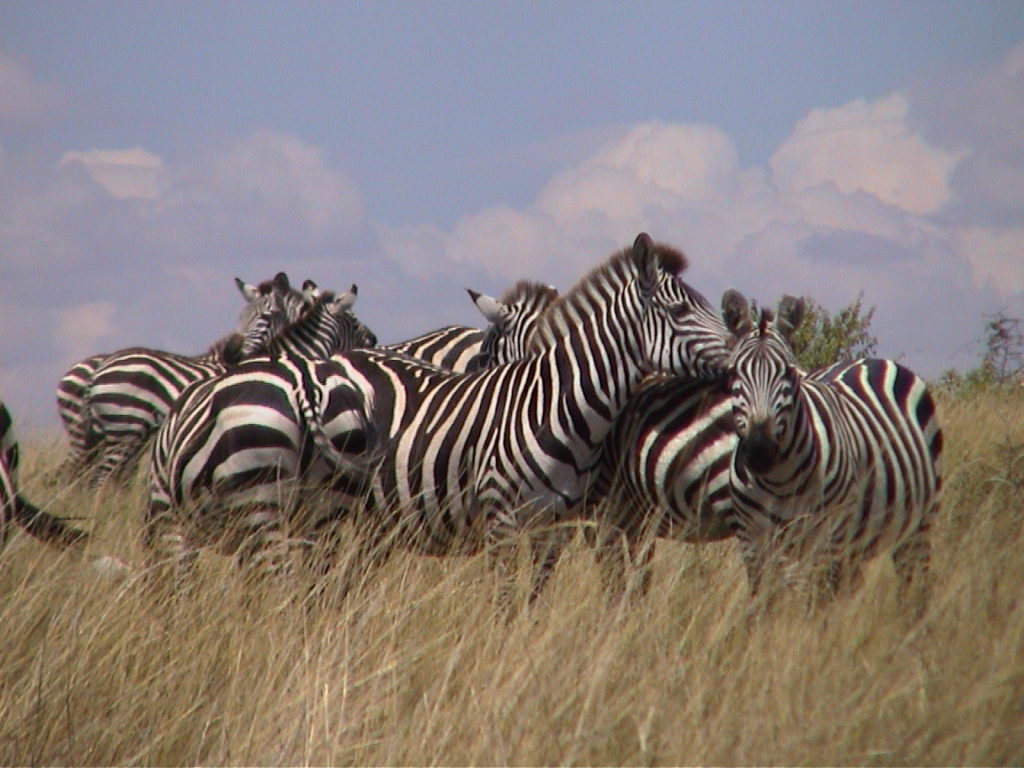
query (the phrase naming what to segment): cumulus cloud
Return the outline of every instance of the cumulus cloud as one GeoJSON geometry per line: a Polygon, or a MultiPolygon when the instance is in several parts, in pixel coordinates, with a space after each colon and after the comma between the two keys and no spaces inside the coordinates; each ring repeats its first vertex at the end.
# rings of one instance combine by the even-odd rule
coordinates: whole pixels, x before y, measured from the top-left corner
{"type": "Polygon", "coordinates": [[[935,211],[950,199],[949,176],[963,155],[931,146],[908,123],[908,103],[905,94],[897,93],[873,102],[857,101],[832,109],[816,109],[798,123],[793,133],[782,145],[769,162],[775,181],[783,191],[792,192],[833,183],[845,194],[861,191],[874,195],[885,204],[920,214],[935,211]]]}
{"type": "MultiPolygon", "coordinates": [[[[219,146],[202,148],[183,160],[164,159],[145,148],[70,149],[48,165],[21,158],[0,168],[0,250],[4,255],[4,280],[0,285],[0,315],[5,329],[0,350],[12,389],[1,394],[24,408],[53,386],[68,366],[85,355],[138,345],[196,354],[234,327],[241,302],[232,279],[235,275],[252,282],[265,279],[302,257],[337,266],[357,257],[371,235],[358,189],[318,148],[288,134],[260,131],[219,146]]],[[[346,288],[354,278],[335,269],[308,274],[327,288],[346,288]]],[[[52,419],[49,397],[42,412],[52,419]]]]}
{"type": "MultiPolygon", "coordinates": [[[[871,102],[857,101],[807,114],[764,166],[742,168],[730,137],[713,126],[651,122],[630,127],[581,163],[557,173],[524,208],[492,207],[462,218],[449,232],[431,227],[385,232],[381,241],[396,260],[411,252],[417,275],[449,275],[472,264],[498,282],[530,277],[569,286],[575,277],[643,230],[689,251],[693,266],[686,277],[715,301],[725,287],[735,286],[768,303],[783,292],[806,293],[836,309],[864,293],[867,303],[877,305],[876,321],[882,354],[900,357],[929,376],[949,366],[974,362],[963,354],[980,331],[981,316],[1002,301],[1008,307],[1024,298],[1024,217],[1012,212],[998,227],[965,226],[950,219],[950,211],[970,205],[971,191],[961,181],[962,166],[985,154],[965,136],[946,142],[933,141],[914,118],[911,96],[901,91],[871,102]]],[[[1024,174],[1024,162],[1003,164],[1004,174],[1024,174]]],[[[986,110],[997,111],[1000,105],[984,103],[986,110]]]]}

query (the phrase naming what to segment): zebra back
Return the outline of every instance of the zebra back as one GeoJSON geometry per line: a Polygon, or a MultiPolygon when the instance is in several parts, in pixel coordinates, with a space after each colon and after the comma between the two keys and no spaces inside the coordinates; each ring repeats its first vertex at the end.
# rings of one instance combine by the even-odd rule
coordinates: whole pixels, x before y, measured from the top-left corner
{"type": "Polygon", "coordinates": [[[471,360],[478,355],[485,333],[481,330],[465,326],[452,325],[441,328],[404,341],[385,346],[381,348],[394,353],[407,355],[446,370],[457,372],[467,371],[471,360]]]}

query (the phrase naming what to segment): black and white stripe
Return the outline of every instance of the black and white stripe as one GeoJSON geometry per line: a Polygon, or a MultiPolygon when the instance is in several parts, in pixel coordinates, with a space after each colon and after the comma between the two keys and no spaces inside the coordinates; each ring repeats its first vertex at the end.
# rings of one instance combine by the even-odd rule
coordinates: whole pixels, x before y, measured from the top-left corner
{"type": "MultiPolygon", "coordinates": [[[[70,455],[58,471],[59,476],[67,477],[92,467],[103,453],[105,433],[85,409],[85,401],[97,370],[114,355],[133,351],[129,349],[118,352],[93,355],[74,364],[57,383],[57,411],[68,436],[70,455]]],[[[254,285],[235,278],[236,285],[246,302],[236,325],[236,333],[243,334],[261,312],[266,312],[268,297],[274,296],[284,316],[284,322],[297,320],[316,285],[307,279],[301,292],[290,287],[287,275],[281,271],[273,278],[254,285]]]]}
{"type": "Polygon", "coordinates": [[[124,479],[135,465],[148,440],[165,417],[172,404],[189,384],[221,374],[231,365],[264,349],[272,336],[282,327],[283,317],[275,295],[267,294],[255,299],[261,311],[249,312],[249,325],[243,334],[235,333],[217,342],[205,354],[193,357],[143,348],[124,350],[109,357],[96,369],[83,403],[83,422],[102,437],[94,451],[95,463],[91,468],[90,484],[98,486],[113,478],[124,479]]]}
{"type": "MultiPolygon", "coordinates": [[[[342,389],[330,393],[328,383],[316,380],[315,360],[325,355],[300,353],[295,347],[283,345],[283,336],[276,339],[271,351],[286,352],[277,359],[247,361],[223,376],[187,388],[158,432],[151,454],[149,506],[145,530],[154,560],[175,563],[179,581],[184,581],[195,559],[197,547],[209,545],[218,534],[240,543],[239,557],[264,572],[284,569],[289,542],[317,537],[320,529],[333,519],[335,507],[349,508],[364,490],[359,479],[333,473],[316,451],[306,428],[310,419],[319,420],[318,407],[342,413],[361,405],[361,398],[342,389]],[[295,526],[294,510],[308,505],[311,495],[322,495],[328,482],[341,503],[335,502],[316,515],[305,509],[301,525],[295,526]],[[181,513],[198,506],[198,511],[191,518],[181,513]],[[282,533],[291,524],[293,537],[282,533]]],[[[507,292],[501,301],[475,294],[496,321],[487,332],[494,350],[476,364],[493,366],[510,354],[522,354],[522,342],[532,331],[539,315],[554,299],[554,290],[523,282],[507,292]]],[[[367,450],[367,434],[358,430],[341,447],[355,456],[367,450]]],[[[428,365],[396,352],[384,352],[420,368],[428,365]]],[[[434,347],[409,347],[423,355],[442,351],[441,343],[434,347]]],[[[371,346],[367,341],[354,340],[346,348],[371,346]]],[[[460,347],[458,357],[468,348],[460,347]]]]}
{"type": "MultiPolygon", "coordinates": [[[[196,556],[197,546],[209,546],[215,537],[227,537],[219,544],[222,551],[239,553],[239,560],[252,563],[258,572],[279,571],[287,566],[289,541],[285,531],[301,498],[295,478],[304,477],[314,456],[301,416],[312,409],[302,401],[310,364],[340,350],[375,344],[377,337],[350,313],[358,289],[353,284],[352,291],[336,298],[329,291],[318,295],[308,312],[270,342],[269,356],[250,359],[226,374],[199,382],[185,389],[158,431],[152,448],[149,473],[150,501],[146,517],[146,540],[156,561],[174,563],[178,582],[185,581],[196,556]],[[207,501],[187,526],[178,513],[200,496],[207,501]]],[[[302,536],[313,535],[318,523],[310,518],[302,536]]]]}
{"type": "Polygon", "coordinates": [[[732,406],[726,378],[718,381],[689,381],[675,377],[658,377],[647,380],[626,406],[603,443],[598,477],[587,499],[593,524],[585,529],[588,541],[597,548],[598,561],[606,587],[615,595],[625,591],[627,563],[638,567],[638,594],[646,594],[650,583],[650,565],[657,537],[689,542],[709,542],[726,538],[736,533],[728,475],[731,461],[738,440],[733,427],[732,406]]]}
{"type": "Polygon", "coordinates": [[[383,346],[384,350],[410,356],[456,373],[480,370],[522,357],[540,314],[557,299],[557,291],[552,287],[528,281],[521,281],[506,291],[500,300],[467,288],[472,301],[489,323],[486,331],[464,326],[448,326],[405,341],[383,346]]]}
{"type": "Polygon", "coordinates": [[[0,401],[0,550],[5,546],[10,535],[12,524],[16,524],[28,533],[44,542],[62,549],[81,546],[87,538],[86,533],[65,523],[62,519],[40,509],[25,499],[19,492],[18,479],[19,447],[14,433],[12,419],[4,403],[0,401]]]}
{"type": "Polygon", "coordinates": [[[765,312],[755,323],[750,317],[746,300],[736,292],[728,292],[723,302],[727,324],[736,339],[731,359],[731,394],[738,444],[731,463],[730,482],[742,553],[754,591],[760,586],[766,563],[774,555],[785,561],[814,554],[810,561],[829,589],[858,581],[861,562],[879,551],[890,550],[904,591],[915,581],[926,594],[930,547],[929,530],[937,512],[941,485],[939,465],[943,441],[935,404],[924,380],[891,360],[869,359],[840,363],[808,374],[798,367],[788,339],[803,317],[803,302],[788,296],[781,301],[777,321],[765,312]]]}
{"type": "Polygon", "coordinates": [[[500,300],[471,290],[468,291],[474,303],[489,322],[489,326],[485,332],[478,353],[469,361],[466,370],[471,371],[481,370],[523,358],[526,354],[538,322],[543,313],[558,299],[558,291],[553,287],[530,281],[520,281],[505,292],[500,300]]]}
{"type": "MultiPolygon", "coordinates": [[[[645,375],[657,371],[710,378],[722,374],[728,353],[723,324],[703,297],[675,276],[686,265],[684,256],[643,236],[595,270],[542,316],[527,358],[474,374],[453,376],[380,351],[352,351],[320,366],[314,379],[326,385],[321,421],[326,439],[343,442],[363,428],[379,454],[371,475],[372,505],[366,516],[368,534],[363,551],[386,555],[383,545],[398,540],[417,550],[431,554],[477,550],[486,543],[500,572],[508,572],[513,541],[520,530],[575,517],[593,479],[603,438],[645,375]],[[364,401],[358,410],[336,409],[330,398],[343,391],[364,401]]],[[[540,590],[557,556],[557,542],[548,541],[539,557],[532,595],[540,590]]],[[[348,464],[341,448],[332,455],[343,471],[348,464]]]]}

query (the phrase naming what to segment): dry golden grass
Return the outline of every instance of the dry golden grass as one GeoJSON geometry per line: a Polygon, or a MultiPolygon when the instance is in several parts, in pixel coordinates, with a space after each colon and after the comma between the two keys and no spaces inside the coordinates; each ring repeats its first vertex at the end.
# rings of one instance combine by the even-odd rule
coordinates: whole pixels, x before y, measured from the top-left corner
{"type": "MultiPolygon", "coordinates": [[[[859,764],[1021,764],[1024,760],[1024,398],[1019,393],[944,403],[946,500],[935,533],[933,600],[920,623],[906,618],[895,598],[895,577],[887,557],[872,563],[861,591],[809,616],[802,600],[786,599],[767,613],[752,605],[733,544],[659,547],[652,593],[631,609],[607,607],[590,554],[576,542],[539,605],[507,626],[490,605],[493,582],[482,557],[435,560],[399,554],[343,605],[307,611],[270,590],[254,603],[244,600],[243,582],[227,560],[209,555],[203,564],[202,589],[184,605],[157,605],[134,580],[112,584],[72,557],[59,555],[18,534],[0,558],[0,761],[5,764],[859,764]]],[[[141,563],[138,535],[143,496],[140,482],[131,490],[99,493],[44,484],[40,474],[57,465],[62,451],[54,440],[27,445],[26,494],[55,511],[77,511],[91,518],[90,555],[110,554],[141,563]]]]}

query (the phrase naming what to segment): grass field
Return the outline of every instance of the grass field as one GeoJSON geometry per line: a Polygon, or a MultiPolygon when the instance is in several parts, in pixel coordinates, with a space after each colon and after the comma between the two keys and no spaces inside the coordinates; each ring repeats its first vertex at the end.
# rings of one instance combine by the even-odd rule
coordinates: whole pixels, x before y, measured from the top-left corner
{"type": "MultiPolygon", "coordinates": [[[[559,567],[551,588],[533,610],[508,624],[492,609],[493,580],[482,557],[435,560],[399,554],[343,605],[306,611],[271,589],[251,600],[230,560],[204,555],[201,589],[185,604],[157,604],[134,578],[112,583],[72,556],[57,553],[17,534],[0,559],[0,763],[105,765],[504,764],[706,764],[1007,765],[1024,763],[1024,393],[991,394],[943,402],[945,496],[934,539],[932,602],[920,622],[905,616],[895,598],[895,576],[888,558],[874,560],[861,590],[811,614],[795,595],[765,610],[752,603],[734,545],[660,545],[650,597],[628,609],[607,606],[590,553],[577,540],[559,567]]],[[[92,492],[63,477],[64,487],[42,481],[64,455],[57,438],[29,437],[24,446],[23,486],[27,497],[55,512],[85,515],[93,537],[87,552],[142,562],[138,526],[143,502],[142,482],[127,490],[92,492]]]]}

